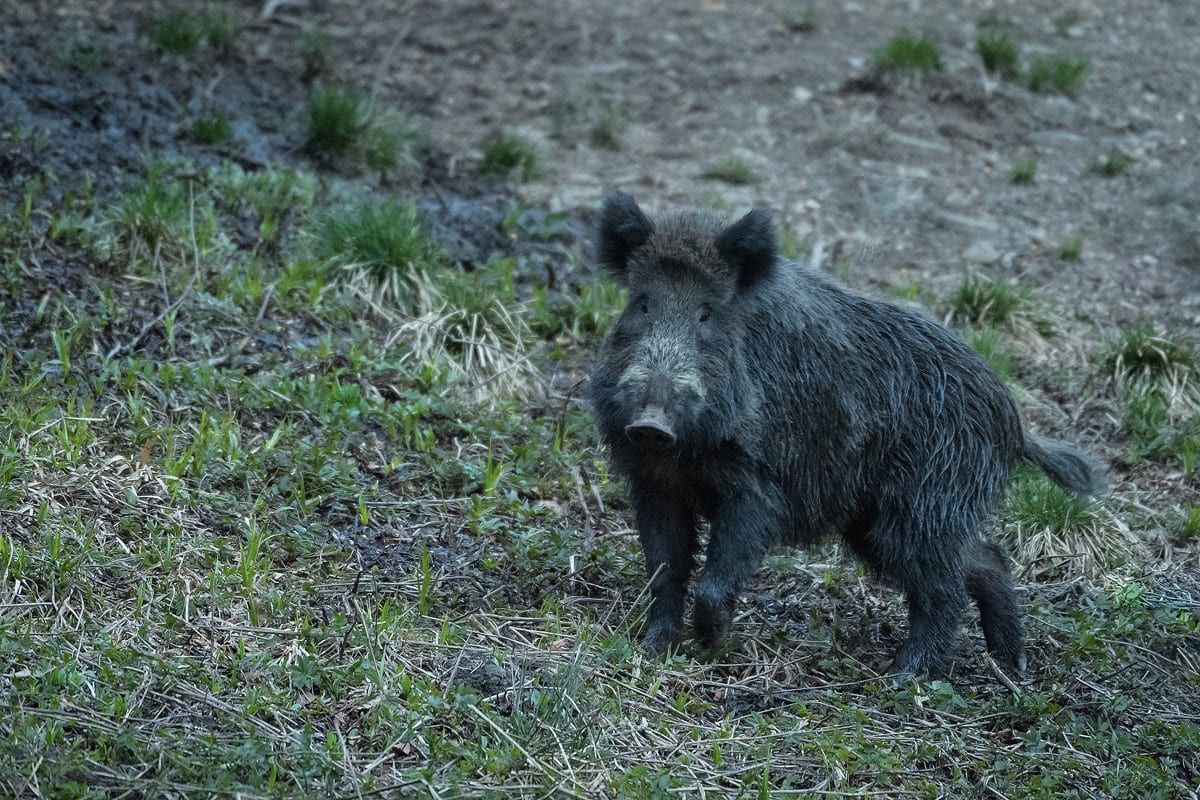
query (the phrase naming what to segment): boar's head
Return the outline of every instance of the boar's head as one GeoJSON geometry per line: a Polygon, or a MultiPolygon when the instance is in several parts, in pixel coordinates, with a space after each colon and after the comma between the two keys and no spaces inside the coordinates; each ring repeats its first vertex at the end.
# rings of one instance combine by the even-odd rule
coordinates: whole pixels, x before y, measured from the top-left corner
{"type": "Polygon", "coordinates": [[[600,263],[628,288],[629,301],[604,343],[590,390],[603,432],[610,443],[623,439],[637,451],[699,450],[717,443],[731,435],[748,391],[744,348],[748,311],[753,299],[773,273],[778,259],[773,226],[767,213],[755,210],[730,225],[696,211],[676,213],[652,221],[629,195],[614,191],[605,201],[600,222],[597,250],[600,263]]]}

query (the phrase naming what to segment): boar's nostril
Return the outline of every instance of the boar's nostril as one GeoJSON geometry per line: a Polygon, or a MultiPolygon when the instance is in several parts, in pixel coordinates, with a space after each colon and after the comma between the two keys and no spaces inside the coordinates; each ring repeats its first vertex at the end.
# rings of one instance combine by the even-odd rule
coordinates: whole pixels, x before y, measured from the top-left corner
{"type": "Polygon", "coordinates": [[[633,443],[662,449],[675,445],[676,437],[669,423],[663,410],[658,408],[649,408],[644,411],[631,423],[625,429],[626,435],[633,443]]]}

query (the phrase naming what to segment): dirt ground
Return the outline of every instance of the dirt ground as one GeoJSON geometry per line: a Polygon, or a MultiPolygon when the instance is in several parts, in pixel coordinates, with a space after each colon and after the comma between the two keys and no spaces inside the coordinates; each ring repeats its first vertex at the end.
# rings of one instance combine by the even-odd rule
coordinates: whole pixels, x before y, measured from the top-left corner
{"type": "MultiPolygon", "coordinates": [[[[86,183],[101,197],[117,194],[152,156],[179,155],[200,168],[232,162],[253,173],[275,164],[318,172],[331,195],[415,196],[446,249],[468,270],[495,252],[518,254],[521,291],[545,281],[561,292],[593,279],[587,240],[599,198],[612,186],[631,192],[646,208],[702,204],[734,214],[754,206],[770,210],[802,259],[864,290],[909,299],[947,296],[968,269],[1028,287],[1049,305],[1060,331],[1053,339],[1020,341],[1021,406],[1038,432],[1077,442],[1108,463],[1116,507],[1135,536],[1153,597],[1197,613],[1199,537],[1181,542],[1164,521],[1200,501],[1197,473],[1129,457],[1113,392],[1093,378],[1097,348],[1123,328],[1146,322],[1185,332],[1200,328],[1200,79],[1200,4],[1189,2],[867,2],[551,2],[286,0],[237,4],[245,28],[234,54],[188,60],[160,56],[145,46],[147,20],[166,6],[142,2],[0,2],[0,130],[38,131],[35,136],[0,136],[0,198],[16,208],[29,181],[38,180],[52,206],[86,183]],[[433,147],[416,185],[345,174],[303,153],[303,104],[312,86],[294,42],[308,29],[330,35],[335,79],[367,88],[375,104],[419,118],[433,147]],[[1087,57],[1091,68],[1075,96],[1032,90],[983,71],[974,45],[982,19],[1014,32],[1026,61],[1044,52],[1087,57]],[[544,169],[531,181],[516,183],[479,175],[482,139],[495,129],[521,134],[535,144],[544,169]],[[943,69],[926,75],[875,75],[871,57],[894,33],[918,31],[940,45],[943,69]],[[228,112],[235,128],[231,143],[205,147],[189,141],[184,129],[201,110],[228,112]],[[748,166],[753,178],[740,186],[704,177],[708,165],[732,157],[748,166]],[[100,70],[73,68],[72,47],[96,39],[104,45],[100,70]],[[599,114],[622,129],[616,149],[600,145],[591,134],[599,114]],[[1120,176],[1098,175],[1096,161],[1115,150],[1133,159],[1120,176]],[[1013,183],[1010,168],[1025,158],[1038,163],[1034,183],[1013,183]],[[1078,260],[1062,259],[1060,247],[1075,236],[1084,243],[1078,260]],[[554,219],[552,235],[529,234],[554,219]],[[504,226],[516,214],[518,235],[504,226]]],[[[668,689],[709,702],[690,731],[727,724],[752,741],[756,715],[789,714],[809,701],[818,725],[855,730],[875,749],[900,725],[917,750],[925,727],[965,746],[979,764],[1017,750],[1051,706],[1083,715],[1118,703],[1127,679],[1163,685],[1113,714],[1135,727],[1161,720],[1195,722],[1196,634],[1153,640],[1138,667],[1081,667],[1079,681],[1023,696],[1019,721],[997,721],[1001,690],[983,661],[959,664],[953,680],[983,692],[988,712],[938,705],[915,724],[862,687],[903,635],[903,613],[895,598],[858,574],[831,579],[825,550],[810,557],[779,556],[747,593],[744,646],[724,664],[670,668],[668,689]],[[870,711],[849,710],[812,688],[821,686],[870,711]],[[824,660],[807,660],[804,647],[825,647],[824,660]]],[[[520,618],[491,619],[552,601],[582,618],[633,615],[640,586],[611,586],[610,549],[634,553],[627,510],[602,502],[598,467],[587,460],[564,480],[571,497],[534,497],[585,566],[547,574],[544,585],[518,585],[479,566],[512,558],[511,540],[475,536],[431,489],[399,474],[384,482],[386,521],[360,530],[342,508],[322,520],[381,583],[409,581],[425,550],[453,593],[446,606],[463,615],[481,606],[477,650],[496,645],[516,666],[462,665],[434,646],[416,648],[406,668],[470,685],[512,713],[521,698],[506,689],[525,658],[547,673],[563,654],[520,618]]],[[[7,350],[30,349],[43,333],[31,321],[42,298],[102,284],[137,309],[120,326],[99,333],[101,351],[154,328],[136,347],[151,361],[167,350],[154,324],[161,298],[65,249],[46,246],[2,311],[0,340],[7,350]]],[[[1072,651],[1065,620],[1085,620],[1082,604],[1096,587],[1077,575],[1030,585],[1029,602],[1042,612],[1031,647],[1035,663],[1057,670],[1072,651]]],[[[530,405],[529,430],[578,400],[570,390],[586,372],[593,342],[572,342],[565,357],[545,364],[547,390],[530,405]]],[[[629,753],[645,747],[646,762],[668,770],[687,746],[663,738],[643,719],[628,722],[629,750],[610,760],[628,769],[629,753]]],[[[780,760],[822,794],[853,793],[840,764],[806,751],[780,760]]],[[[297,313],[271,333],[244,332],[255,348],[281,352],[330,326],[297,313]]],[[[1196,797],[1197,765],[1172,750],[1165,769],[1175,783],[1162,797],[1196,797]]],[[[906,792],[926,776],[956,774],[944,751],[905,768],[906,792]]],[[[589,673],[606,692],[648,678],[622,663],[589,673]]],[[[239,253],[257,249],[256,219],[246,218],[232,231],[239,253]]],[[[475,795],[501,797],[483,766],[475,795]]],[[[1076,768],[1098,770],[1103,758],[1090,753],[1076,768]]],[[[973,773],[964,779],[984,794],[989,781],[973,773]]],[[[1040,762],[1018,769],[1029,788],[1040,762]]],[[[1068,740],[1054,757],[1075,758],[1068,740]]]]}

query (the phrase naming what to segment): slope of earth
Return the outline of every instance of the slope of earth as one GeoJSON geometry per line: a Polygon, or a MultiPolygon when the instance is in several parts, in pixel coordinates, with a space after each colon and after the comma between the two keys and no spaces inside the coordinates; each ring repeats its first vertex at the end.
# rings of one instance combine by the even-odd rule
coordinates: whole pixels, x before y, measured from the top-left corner
{"type": "Polygon", "coordinates": [[[230,4],[0,2],[0,794],[17,797],[528,797],[809,796],[1196,797],[1200,778],[1200,519],[1196,157],[1200,67],[1188,57],[1200,17],[1192,4],[1046,3],[684,3],[279,1],[230,4]],[[730,646],[716,659],[640,655],[646,584],[625,493],[608,472],[577,388],[596,343],[624,300],[590,265],[585,238],[600,196],[619,184],[652,208],[674,203],[773,210],[788,253],[863,290],[922,305],[955,326],[1006,378],[1037,431],[1081,443],[1109,465],[1111,494],[1088,506],[1021,472],[993,531],[1016,553],[1028,615],[1031,673],[1015,683],[987,661],[973,617],[949,677],[892,687],[877,675],[904,634],[904,603],[832,547],[773,557],[746,593],[730,646]],[[939,70],[883,69],[873,59],[894,35],[918,33],[936,48],[939,70]],[[1019,72],[1010,79],[982,69],[975,42],[981,32],[1016,42],[1019,72]],[[1081,79],[1031,91],[1029,72],[1046,56],[1087,60],[1081,79]]]}

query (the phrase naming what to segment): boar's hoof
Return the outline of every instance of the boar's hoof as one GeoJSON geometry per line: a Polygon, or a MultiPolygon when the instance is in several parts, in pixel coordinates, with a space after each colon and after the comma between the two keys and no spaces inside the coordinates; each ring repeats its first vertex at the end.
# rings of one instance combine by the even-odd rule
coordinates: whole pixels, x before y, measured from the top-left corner
{"type": "Polygon", "coordinates": [[[735,600],[734,596],[710,596],[704,593],[698,593],[695,599],[694,617],[695,637],[700,647],[708,653],[715,653],[725,644],[731,625],[735,600]]]}
{"type": "Polygon", "coordinates": [[[678,626],[652,624],[642,639],[642,648],[651,657],[662,657],[667,655],[669,650],[677,650],[682,639],[678,626]]]}

